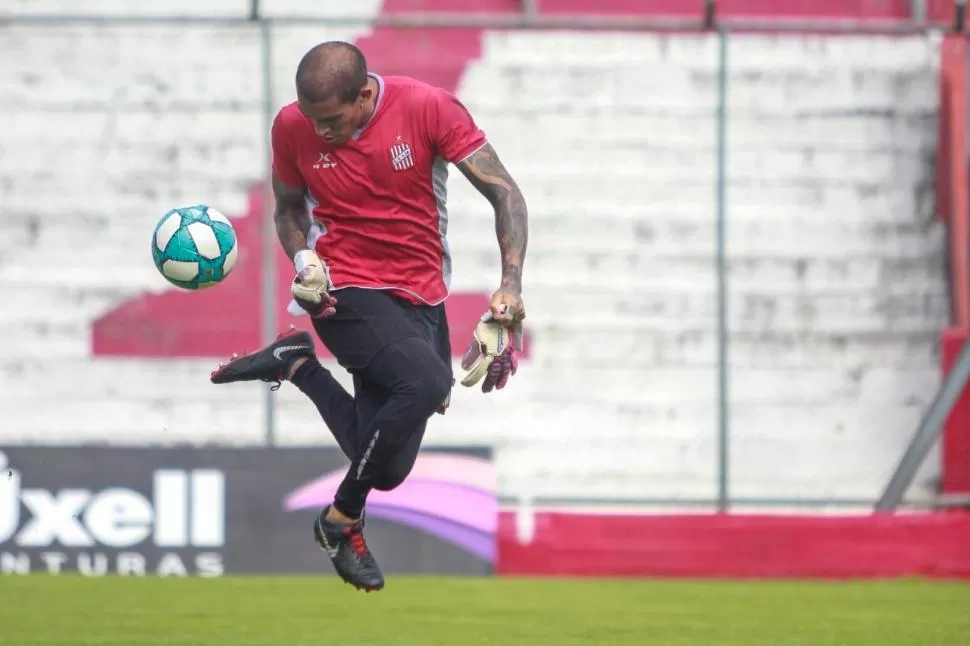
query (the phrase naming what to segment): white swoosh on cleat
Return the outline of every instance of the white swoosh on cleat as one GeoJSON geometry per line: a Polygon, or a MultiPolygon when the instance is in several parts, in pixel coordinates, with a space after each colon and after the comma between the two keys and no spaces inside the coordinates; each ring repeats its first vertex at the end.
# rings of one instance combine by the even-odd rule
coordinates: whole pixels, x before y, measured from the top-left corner
{"type": "Polygon", "coordinates": [[[273,351],[273,355],[277,360],[281,360],[283,354],[290,351],[304,349],[308,346],[298,345],[293,346],[282,346],[277,348],[273,351]]]}

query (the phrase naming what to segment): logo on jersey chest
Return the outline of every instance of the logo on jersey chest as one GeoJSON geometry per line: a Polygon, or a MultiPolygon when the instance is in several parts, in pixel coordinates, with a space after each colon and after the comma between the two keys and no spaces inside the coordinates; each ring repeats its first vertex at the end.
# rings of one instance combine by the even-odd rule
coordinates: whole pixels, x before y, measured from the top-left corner
{"type": "Polygon", "coordinates": [[[337,166],[337,162],[330,153],[319,153],[319,159],[313,164],[312,169],[317,170],[334,168],[337,166]]]}
{"type": "Polygon", "coordinates": [[[389,152],[392,166],[395,171],[404,171],[414,166],[414,157],[410,145],[403,141],[402,137],[398,135],[394,144],[390,147],[389,152]]]}

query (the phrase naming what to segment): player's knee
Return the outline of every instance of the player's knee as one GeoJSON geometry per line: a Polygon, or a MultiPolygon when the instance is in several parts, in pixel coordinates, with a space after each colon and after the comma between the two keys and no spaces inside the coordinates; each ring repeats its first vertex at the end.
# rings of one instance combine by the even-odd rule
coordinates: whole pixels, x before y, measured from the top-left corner
{"type": "Polygon", "coordinates": [[[376,480],[374,488],[381,491],[390,491],[395,489],[403,483],[409,475],[413,465],[412,464],[404,465],[393,464],[376,480]]]}
{"type": "Polygon", "coordinates": [[[452,382],[449,374],[444,370],[437,370],[427,373],[422,376],[422,384],[420,385],[416,404],[429,415],[439,409],[450,393],[452,382]]]}
{"type": "Polygon", "coordinates": [[[452,384],[452,378],[444,366],[430,366],[422,367],[416,365],[413,375],[408,381],[407,389],[414,408],[423,414],[429,416],[437,410],[449,396],[452,384]]]}
{"type": "Polygon", "coordinates": [[[417,419],[424,419],[431,416],[447,399],[453,383],[449,366],[437,356],[427,343],[417,338],[407,338],[386,349],[373,366],[373,370],[385,370],[394,374],[392,387],[398,397],[408,402],[408,416],[417,419]]]}

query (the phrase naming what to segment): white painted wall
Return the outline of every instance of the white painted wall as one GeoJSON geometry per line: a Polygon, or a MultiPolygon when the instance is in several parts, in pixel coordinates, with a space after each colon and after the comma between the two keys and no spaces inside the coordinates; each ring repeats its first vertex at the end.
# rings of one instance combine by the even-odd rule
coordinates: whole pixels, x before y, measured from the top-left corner
{"type": "MultiPolygon", "coordinates": [[[[459,90],[526,191],[532,219],[526,293],[535,354],[506,392],[491,395],[460,389],[447,416],[435,418],[429,438],[438,443],[491,442],[496,448],[503,496],[694,497],[714,495],[716,454],[716,315],[714,259],[716,40],[613,33],[487,33],[483,58],[469,68],[459,90]]],[[[730,48],[727,215],[733,492],[747,496],[875,496],[939,383],[935,336],[946,320],[942,236],[932,217],[931,178],[936,116],[936,46],[924,40],[735,37],[730,48]]],[[[91,360],[88,337],[92,318],[144,289],[164,289],[146,251],[151,225],[172,204],[199,199],[236,214],[245,206],[244,189],[263,173],[259,38],[253,27],[102,27],[96,26],[3,27],[6,56],[0,72],[0,380],[0,442],[253,443],[261,439],[261,387],[216,388],[207,383],[212,361],[91,360]]],[[[499,274],[490,210],[457,173],[450,179],[457,289],[491,289],[499,274]]],[[[288,100],[292,67],[307,46],[327,38],[355,39],[367,31],[360,27],[280,29],[275,38],[276,104],[288,100]]],[[[310,404],[289,386],[278,393],[280,438],[284,443],[331,442],[310,404]]],[[[208,0],[207,13],[235,16],[240,0],[208,0]]],[[[19,0],[13,11],[53,12],[59,3],[19,0]]],[[[931,490],[938,467],[931,459],[916,489],[931,490]]],[[[378,1],[354,3],[363,18],[376,13],[378,1]]],[[[105,4],[77,1],[71,13],[93,12],[105,4]]],[[[112,1],[118,13],[137,11],[133,2],[112,1]]],[[[199,3],[169,3],[173,13],[188,11],[199,3]]],[[[297,11],[280,0],[269,11],[297,11]]]]}

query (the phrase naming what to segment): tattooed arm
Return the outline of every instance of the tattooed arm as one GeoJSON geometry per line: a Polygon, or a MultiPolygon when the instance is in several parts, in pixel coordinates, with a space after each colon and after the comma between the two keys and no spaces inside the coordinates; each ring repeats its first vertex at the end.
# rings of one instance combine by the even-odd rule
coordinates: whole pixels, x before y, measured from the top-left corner
{"type": "Polygon", "coordinates": [[[518,362],[516,353],[523,350],[522,322],[526,315],[521,296],[522,284],[522,272],[528,239],[528,217],[524,197],[491,145],[487,144],[456,165],[469,181],[493,206],[495,213],[495,227],[501,253],[502,271],[501,284],[492,296],[489,309],[492,319],[483,318],[476,326],[473,338],[462,357],[461,368],[468,371],[460,383],[470,387],[482,379],[482,392],[488,393],[494,389],[503,389],[510,377],[516,373],[518,362]]]}
{"type": "MultiPolygon", "coordinates": [[[[304,191],[284,184],[274,173],[272,180],[273,191],[276,202],[274,220],[278,238],[288,257],[293,260],[297,273],[291,285],[291,293],[297,306],[310,314],[313,318],[325,318],[335,314],[336,299],[328,294],[329,282],[325,267],[315,251],[307,247],[307,236],[311,226],[311,219],[307,210],[304,191]]],[[[300,311],[288,308],[294,314],[300,311]]]]}
{"type": "Polygon", "coordinates": [[[287,255],[291,260],[299,251],[307,249],[307,237],[310,227],[310,219],[307,209],[303,189],[297,189],[284,184],[274,173],[272,181],[275,203],[274,221],[278,238],[287,255]]]}
{"type": "MultiPolygon", "coordinates": [[[[528,217],[526,203],[519,188],[502,163],[493,147],[486,143],[483,147],[459,163],[457,167],[471,183],[494,207],[496,232],[501,253],[502,271],[501,289],[510,292],[518,301],[522,286],[521,279],[528,238],[528,217]]],[[[515,305],[521,309],[521,302],[515,305]]]]}

